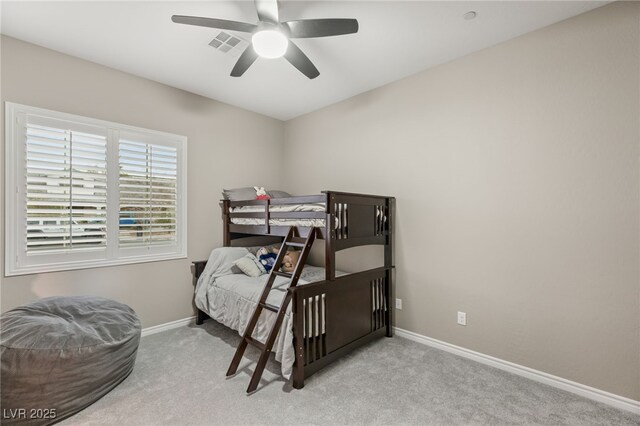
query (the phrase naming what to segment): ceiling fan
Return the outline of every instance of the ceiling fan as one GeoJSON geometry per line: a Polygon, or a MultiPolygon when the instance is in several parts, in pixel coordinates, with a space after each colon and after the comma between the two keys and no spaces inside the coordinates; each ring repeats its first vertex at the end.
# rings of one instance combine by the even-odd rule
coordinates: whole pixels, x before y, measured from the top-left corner
{"type": "Polygon", "coordinates": [[[255,0],[259,22],[255,24],[211,18],[179,15],[172,15],[172,21],[176,23],[214,28],[224,30],[252,33],[252,41],[239,58],[230,75],[234,77],[240,77],[256,60],[258,56],[266,58],[278,58],[283,56],[296,68],[310,79],[316,78],[320,73],[311,61],[291,39],[298,38],[315,38],[357,33],[359,27],[357,19],[318,19],[296,20],[284,22],[279,21],[278,5],[277,0],[255,0]]]}

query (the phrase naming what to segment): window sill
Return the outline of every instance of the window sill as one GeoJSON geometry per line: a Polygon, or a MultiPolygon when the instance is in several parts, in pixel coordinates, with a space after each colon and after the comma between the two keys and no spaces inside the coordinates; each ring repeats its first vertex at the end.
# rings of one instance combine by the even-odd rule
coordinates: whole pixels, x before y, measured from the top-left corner
{"type": "Polygon", "coordinates": [[[183,259],[187,259],[187,252],[183,253],[175,253],[162,255],[127,257],[126,259],[106,260],[73,263],[67,262],[63,264],[53,264],[29,266],[13,270],[6,270],[4,276],[6,277],[35,274],[88,269],[136,264],[141,263],[147,263],[183,259]]]}

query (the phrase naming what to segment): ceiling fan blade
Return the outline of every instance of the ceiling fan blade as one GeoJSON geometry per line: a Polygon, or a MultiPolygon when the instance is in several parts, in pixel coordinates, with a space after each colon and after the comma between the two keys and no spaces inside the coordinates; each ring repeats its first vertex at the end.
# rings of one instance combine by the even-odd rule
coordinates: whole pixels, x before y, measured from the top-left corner
{"type": "Polygon", "coordinates": [[[252,44],[250,44],[241,55],[232,70],[230,75],[233,77],[238,77],[242,76],[249,67],[255,62],[259,55],[255,51],[252,44]]]}
{"type": "Polygon", "coordinates": [[[256,0],[254,1],[258,16],[260,21],[270,22],[275,24],[279,24],[279,17],[277,0],[256,0]]]}
{"type": "Polygon", "coordinates": [[[301,72],[310,79],[316,78],[320,73],[318,70],[306,55],[302,51],[302,50],[289,39],[288,47],[286,52],[284,56],[291,64],[301,72]]]}
{"type": "Polygon", "coordinates": [[[211,18],[177,15],[173,15],[171,19],[176,23],[220,29],[226,30],[252,33],[257,27],[257,25],[241,22],[225,20],[211,18]]]}
{"type": "Polygon", "coordinates": [[[282,24],[286,28],[289,30],[291,38],[308,38],[333,36],[356,33],[358,32],[359,26],[357,19],[313,19],[288,21],[282,24]]]}

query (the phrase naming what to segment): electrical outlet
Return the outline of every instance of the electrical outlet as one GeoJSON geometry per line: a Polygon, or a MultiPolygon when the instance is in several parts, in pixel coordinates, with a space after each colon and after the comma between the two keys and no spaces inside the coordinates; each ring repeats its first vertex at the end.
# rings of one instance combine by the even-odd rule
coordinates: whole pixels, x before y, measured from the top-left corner
{"type": "Polygon", "coordinates": [[[402,299],[396,298],[396,301],[395,308],[399,310],[402,310],[402,299]]]}
{"type": "Polygon", "coordinates": [[[467,313],[458,311],[457,314],[457,324],[461,325],[466,326],[466,314],[467,313]]]}

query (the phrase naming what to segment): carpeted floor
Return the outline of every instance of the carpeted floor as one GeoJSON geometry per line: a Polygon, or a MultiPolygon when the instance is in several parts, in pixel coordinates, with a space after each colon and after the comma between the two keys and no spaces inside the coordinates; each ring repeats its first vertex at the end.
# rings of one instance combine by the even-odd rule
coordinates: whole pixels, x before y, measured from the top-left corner
{"type": "Polygon", "coordinates": [[[204,326],[180,328],[142,338],[135,370],[119,387],[85,410],[61,423],[65,425],[99,425],[304,424],[350,424],[493,425],[511,424],[530,425],[640,425],[640,417],[462,358],[400,338],[384,338],[356,351],[311,377],[302,390],[295,390],[278,375],[279,365],[272,361],[268,366],[259,390],[249,397],[245,393],[258,351],[250,347],[237,375],[225,380],[225,373],[239,339],[237,333],[209,320],[204,326]]]}

